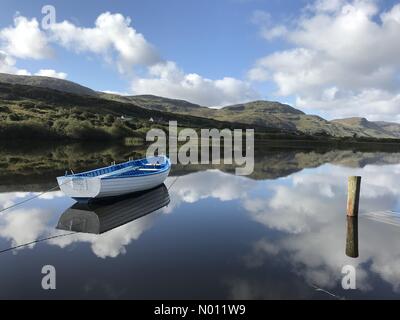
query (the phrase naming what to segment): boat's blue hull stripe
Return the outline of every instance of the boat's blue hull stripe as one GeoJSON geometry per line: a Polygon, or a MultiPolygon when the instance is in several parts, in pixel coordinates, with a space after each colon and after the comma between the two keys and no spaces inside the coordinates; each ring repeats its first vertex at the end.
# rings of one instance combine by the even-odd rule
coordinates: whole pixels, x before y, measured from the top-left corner
{"type": "MultiPolygon", "coordinates": [[[[137,167],[143,167],[147,164],[149,164],[148,159],[142,159],[130,161],[116,165],[111,166],[97,169],[81,173],[70,175],[65,176],[68,177],[81,177],[83,178],[96,177],[116,171],[122,169],[132,166],[132,167],[136,166],[137,167]]],[[[100,179],[107,179],[126,178],[138,176],[144,176],[158,174],[162,173],[170,169],[170,162],[167,157],[165,163],[155,166],[146,166],[146,168],[153,169],[159,169],[153,172],[149,172],[137,171],[138,168],[125,172],[119,174],[117,173],[114,175],[103,177],[100,179]]]]}

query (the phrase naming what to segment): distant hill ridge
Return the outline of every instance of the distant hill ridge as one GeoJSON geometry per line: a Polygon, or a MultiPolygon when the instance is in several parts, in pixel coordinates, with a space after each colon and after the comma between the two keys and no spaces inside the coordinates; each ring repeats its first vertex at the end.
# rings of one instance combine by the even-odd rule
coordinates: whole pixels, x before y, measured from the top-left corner
{"type": "Polygon", "coordinates": [[[0,73],[0,82],[13,84],[26,85],[52,89],[61,91],[69,93],[73,93],[83,95],[97,96],[97,92],[91,89],[73,82],[66,80],[56,78],[41,76],[31,76],[15,75],[0,73]]]}
{"type": "Polygon", "coordinates": [[[297,115],[304,115],[305,113],[291,106],[277,102],[273,102],[269,101],[259,100],[260,101],[255,101],[242,104],[233,105],[231,106],[227,106],[222,109],[225,111],[243,111],[248,110],[246,111],[253,110],[258,112],[281,113],[285,113],[297,115]]]}

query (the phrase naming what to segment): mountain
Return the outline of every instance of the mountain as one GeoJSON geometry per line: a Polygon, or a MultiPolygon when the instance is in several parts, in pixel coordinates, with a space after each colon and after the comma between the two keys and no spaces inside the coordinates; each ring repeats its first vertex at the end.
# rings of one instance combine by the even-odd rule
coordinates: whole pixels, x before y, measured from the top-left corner
{"type": "Polygon", "coordinates": [[[337,121],[328,121],[316,115],[309,115],[292,107],[278,102],[258,101],[238,105],[226,107],[216,111],[214,119],[226,121],[244,122],[250,124],[255,124],[282,129],[296,130],[309,135],[345,137],[363,137],[386,138],[395,138],[396,136],[389,131],[384,130],[376,125],[360,125],[337,121]]]}
{"type": "Polygon", "coordinates": [[[373,123],[377,124],[380,127],[386,131],[390,132],[393,135],[400,138],[400,124],[396,123],[381,121],[377,121],[373,123]]]}
{"type": "Polygon", "coordinates": [[[366,135],[373,137],[379,136],[386,137],[384,136],[393,137],[400,137],[400,125],[395,123],[383,122],[373,122],[369,121],[365,118],[357,117],[351,117],[353,118],[336,119],[331,121],[332,123],[339,124],[349,129],[362,131],[366,135]]]}
{"type": "MultiPolygon", "coordinates": [[[[75,94],[52,89],[35,86],[15,84],[0,82],[0,140],[29,139],[43,140],[58,139],[93,140],[101,141],[109,139],[116,139],[129,138],[143,141],[148,131],[153,127],[165,129],[170,121],[177,121],[180,126],[193,128],[198,130],[202,128],[232,128],[246,129],[246,124],[227,122],[189,115],[147,109],[131,103],[126,103],[102,98],[98,96],[75,94]]],[[[291,132],[281,132],[280,130],[261,127],[254,128],[260,133],[273,135],[274,137],[281,136],[298,138],[298,134],[291,132]]]]}
{"type": "Polygon", "coordinates": [[[288,105],[277,102],[263,101],[256,101],[237,105],[229,106],[215,111],[213,119],[214,118],[219,120],[243,122],[249,124],[255,124],[287,130],[296,130],[306,134],[317,135],[346,136],[346,132],[341,132],[341,130],[327,121],[320,117],[309,115],[288,105]]]}
{"type": "MultiPolygon", "coordinates": [[[[176,119],[193,119],[192,125],[198,126],[202,123],[214,123],[219,126],[223,123],[232,123],[236,125],[249,126],[271,132],[279,132],[320,137],[396,139],[400,137],[400,124],[385,122],[371,122],[364,118],[357,118],[339,119],[331,121],[326,120],[319,116],[307,114],[286,104],[269,101],[256,101],[224,107],[220,109],[210,108],[182,100],[165,98],[151,95],[125,96],[95,91],[70,81],[47,77],[11,75],[0,73],[0,83],[29,86],[29,92],[35,91],[35,103],[45,104],[50,101],[54,107],[62,103],[58,94],[52,91],[42,91],[43,96],[39,97],[34,87],[68,93],[77,95],[68,97],[70,101],[86,95],[87,99],[79,101],[78,109],[93,103],[92,108],[97,104],[102,105],[109,103],[117,106],[114,113],[123,112],[128,114],[134,110],[147,110],[144,117],[170,118],[174,114],[176,119]],[[126,106],[121,109],[121,105],[126,106]],[[167,117],[162,116],[166,113],[167,117]]],[[[17,90],[13,90],[15,99],[23,93],[17,90]]],[[[107,110],[102,112],[112,112],[112,108],[107,110]]],[[[188,125],[191,121],[183,121],[188,125]]]]}
{"type": "Polygon", "coordinates": [[[82,95],[96,96],[97,92],[93,90],[83,86],[70,81],[56,78],[40,76],[29,76],[15,75],[0,73],[0,82],[4,83],[24,85],[53,89],[56,90],[71,93],[82,95]]]}
{"type": "Polygon", "coordinates": [[[170,99],[151,95],[129,96],[123,96],[106,94],[102,94],[102,98],[118,101],[133,103],[144,108],[153,110],[164,111],[213,119],[221,121],[249,124],[270,128],[274,128],[285,131],[297,131],[307,135],[343,137],[388,138],[400,138],[400,125],[390,123],[380,124],[370,122],[365,119],[368,123],[359,124],[357,121],[344,119],[332,121],[328,121],[319,116],[306,114],[299,110],[288,105],[277,102],[265,101],[257,101],[229,106],[219,109],[210,108],[191,103],[183,100],[170,99]]]}
{"type": "Polygon", "coordinates": [[[122,96],[120,95],[105,93],[99,93],[100,97],[111,100],[118,101],[126,103],[132,103],[141,107],[148,109],[178,113],[188,113],[202,108],[207,110],[210,108],[200,106],[200,105],[188,102],[184,100],[172,99],[151,95],[122,96]]]}
{"type": "Polygon", "coordinates": [[[215,119],[220,121],[240,123],[278,129],[285,131],[297,131],[307,135],[343,137],[388,138],[396,138],[400,137],[400,125],[398,125],[397,134],[393,131],[397,124],[387,125],[387,130],[371,123],[368,125],[359,125],[355,122],[347,122],[344,120],[328,121],[316,115],[309,115],[288,105],[277,102],[265,101],[257,101],[229,106],[219,109],[214,109],[194,104],[181,100],[176,100],[149,95],[137,96],[116,96],[102,95],[107,99],[112,99],[120,101],[128,101],[147,109],[177,113],[215,119]]]}

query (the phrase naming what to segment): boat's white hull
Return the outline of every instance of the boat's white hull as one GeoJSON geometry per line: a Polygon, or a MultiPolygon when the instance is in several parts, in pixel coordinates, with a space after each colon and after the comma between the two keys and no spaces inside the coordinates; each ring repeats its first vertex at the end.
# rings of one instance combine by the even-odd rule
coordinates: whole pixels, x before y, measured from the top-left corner
{"type": "Polygon", "coordinates": [[[92,178],[68,177],[59,177],[57,178],[61,191],[68,196],[74,198],[100,198],[118,196],[135,192],[152,189],[164,183],[169,174],[170,168],[168,170],[149,175],[116,178],[110,179],[104,179],[96,177],[92,178]]]}

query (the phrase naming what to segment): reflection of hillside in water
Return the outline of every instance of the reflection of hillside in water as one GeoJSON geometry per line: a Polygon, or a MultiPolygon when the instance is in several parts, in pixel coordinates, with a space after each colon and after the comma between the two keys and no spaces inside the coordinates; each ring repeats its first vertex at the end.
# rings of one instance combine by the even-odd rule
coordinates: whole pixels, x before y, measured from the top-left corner
{"type": "Polygon", "coordinates": [[[143,147],[126,147],[119,145],[84,145],[80,144],[64,145],[42,145],[40,144],[36,146],[0,147],[0,180],[1,182],[0,191],[18,190],[25,191],[41,191],[54,186],[55,177],[64,174],[65,170],[71,169],[77,172],[92,168],[108,165],[113,161],[122,162],[130,157],[137,158],[141,157],[144,153],[143,147]]]}
{"type": "MultiPolygon", "coordinates": [[[[0,192],[19,191],[41,191],[49,189],[55,185],[55,177],[64,174],[66,169],[72,169],[77,172],[110,164],[113,161],[122,162],[129,158],[136,158],[145,157],[146,146],[135,146],[137,147],[118,145],[89,146],[76,144],[61,146],[45,146],[31,147],[27,149],[15,148],[0,148],[0,192]]],[[[260,145],[256,143],[254,171],[250,178],[259,180],[274,179],[287,176],[306,168],[314,168],[326,163],[331,163],[354,168],[364,167],[369,164],[392,164],[400,162],[400,153],[393,153],[378,151],[359,151],[330,149],[297,149],[292,146],[288,148],[281,148],[264,143],[260,145]]],[[[235,173],[235,165],[177,165],[173,166],[171,175],[184,175],[189,173],[211,169],[216,169],[229,173],[235,173]]]]}

